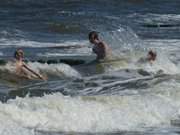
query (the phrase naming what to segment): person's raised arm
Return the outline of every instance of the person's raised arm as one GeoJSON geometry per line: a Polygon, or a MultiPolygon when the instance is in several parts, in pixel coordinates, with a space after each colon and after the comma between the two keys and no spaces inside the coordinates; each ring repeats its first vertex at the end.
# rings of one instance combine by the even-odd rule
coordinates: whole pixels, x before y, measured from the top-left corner
{"type": "Polygon", "coordinates": [[[24,69],[25,68],[36,76],[40,79],[44,80],[48,80],[42,76],[38,73],[29,68],[26,64],[23,64],[24,69]]]}

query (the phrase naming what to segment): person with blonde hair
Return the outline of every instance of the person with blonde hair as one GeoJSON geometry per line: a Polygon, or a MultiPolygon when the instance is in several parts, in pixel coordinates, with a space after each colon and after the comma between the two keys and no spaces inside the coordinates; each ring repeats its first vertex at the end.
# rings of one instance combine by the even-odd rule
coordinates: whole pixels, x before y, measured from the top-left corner
{"type": "Polygon", "coordinates": [[[20,76],[25,77],[29,79],[37,78],[43,80],[47,80],[47,78],[46,78],[40,74],[36,72],[30,68],[29,69],[28,64],[27,66],[23,60],[24,58],[24,53],[22,49],[17,49],[14,54],[16,70],[16,74],[20,76]]]}

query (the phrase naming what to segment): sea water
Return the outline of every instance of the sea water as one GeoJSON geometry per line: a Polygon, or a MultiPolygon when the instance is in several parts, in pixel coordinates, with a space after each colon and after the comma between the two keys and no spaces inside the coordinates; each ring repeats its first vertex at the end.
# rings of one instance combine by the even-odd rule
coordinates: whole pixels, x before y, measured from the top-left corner
{"type": "Polygon", "coordinates": [[[120,134],[125,135],[137,135],[141,134],[158,135],[175,135],[180,133],[180,61],[179,48],[180,41],[179,37],[180,33],[180,11],[179,7],[180,3],[178,0],[116,0],[93,0],[89,1],[79,0],[41,0],[37,1],[33,0],[1,0],[0,5],[0,82],[0,135],[64,135],[74,134],[79,135],[89,134],[108,135],[120,134]],[[24,49],[25,55],[25,60],[28,66],[35,71],[48,77],[48,81],[34,80],[29,80],[19,77],[14,72],[13,59],[14,51],[18,48],[24,49]],[[100,63],[93,62],[96,56],[91,51],[92,46],[88,40],[88,33],[93,30],[98,31],[101,39],[107,43],[112,49],[114,59],[109,61],[104,61],[100,63]],[[147,56],[147,52],[152,49],[157,52],[157,59],[154,63],[142,62],[138,61],[147,56]]]}

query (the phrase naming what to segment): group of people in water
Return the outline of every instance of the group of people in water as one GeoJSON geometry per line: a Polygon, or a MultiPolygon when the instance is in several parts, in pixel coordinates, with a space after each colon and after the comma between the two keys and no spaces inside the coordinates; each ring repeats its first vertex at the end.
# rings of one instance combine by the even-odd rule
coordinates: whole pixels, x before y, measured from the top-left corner
{"type": "MultiPolygon", "coordinates": [[[[17,75],[31,79],[32,77],[43,80],[47,80],[47,77],[44,76],[37,72],[36,72],[29,67],[24,61],[24,53],[22,49],[17,49],[15,52],[14,56],[15,60],[16,72],[17,75]]],[[[112,51],[110,47],[104,42],[100,40],[98,33],[95,31],[93,31],[89,33],[89,40],[93,45],[92,50],[96,55],[97,56],[96,59],[97,61],[102,60],[108,59],[108,58],[112,56],[112,51]]],[[[156,60],[156,52],[150,50],[147,55],[147,56],[144,60],[151,63],[156,60]]]]}
{"type": "MultiPolygon", "coordinates": [[[[99,60],[104,59],[108,58],[107,59],[112,56],[112,51],[106,43],[100,40],[100,39],[97,32],[95,31],[93,31],[89,33],[89,39],[90,43],[92,43],[94,45],[92,49],[93,51],[97,56],[97,58],[95,59],[99,60]]],[[[144,60],[144,61],[152,63],[152,62],[156,60],[156,56],[157,56],[156,52],[155,52],[152,50],[150,50],[147,55],[147,56],[144,60]]]]}

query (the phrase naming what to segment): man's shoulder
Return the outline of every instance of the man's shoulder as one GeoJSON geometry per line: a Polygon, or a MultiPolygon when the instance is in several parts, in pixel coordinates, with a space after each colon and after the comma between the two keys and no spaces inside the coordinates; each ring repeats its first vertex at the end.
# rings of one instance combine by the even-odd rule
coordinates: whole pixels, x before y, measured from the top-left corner
{"type": "Polygon", "coordinates": [[[103,41],[99,42],[99,46],[105,48],[107,45],[103,42],[101,42],[103,41]]]}

